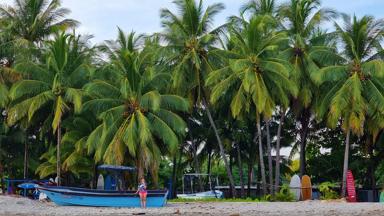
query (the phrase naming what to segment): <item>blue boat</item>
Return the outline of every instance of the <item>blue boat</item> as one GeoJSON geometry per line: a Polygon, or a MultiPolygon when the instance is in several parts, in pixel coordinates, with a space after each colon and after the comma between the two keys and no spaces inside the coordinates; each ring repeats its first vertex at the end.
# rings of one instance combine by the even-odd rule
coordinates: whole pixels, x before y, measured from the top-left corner
{"type": "MultiPolygon", "coordinates": [[[[99,190],[78,188],[68,187],[46,186],[38,186],[37,189],[41,192],[45,193],[48,197],[51,200],[58,205],[65,206],[73,205],[78,206],[108,207],[140,207],[140,199],[138,195],[133,191],[115,191],[99,190]]],[[[162,207],[166,205],[167,199],[168,191],[164,190],[148,190],[147,199],[147,207],[162,207]]]]}

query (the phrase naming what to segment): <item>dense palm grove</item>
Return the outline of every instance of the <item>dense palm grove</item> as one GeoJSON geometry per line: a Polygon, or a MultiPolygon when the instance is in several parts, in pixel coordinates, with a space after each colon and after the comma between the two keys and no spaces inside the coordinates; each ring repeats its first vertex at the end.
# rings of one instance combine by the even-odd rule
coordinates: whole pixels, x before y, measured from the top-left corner
{"type": "Polygon", "coordinates": [[[97,166],[101,164],[137,166],[137,176],[147,176],[152,187],[164,187],[169,180],[174,181],[173,187],[180,190],[183,173],[211,173],[219,176],[223,184],[241,186],[240,197],[248,196],[244,185],[260,187],[263,194],[273,194],[295,173],[311,175],[315,184],[328,181],[344,185],[348,168],[355,173],[358,184],[367,189],[383,185],[384,164],[381,159],[384,155],[384,51],[383,47],[384,21],[370,16],[355,17],[322,7],[319,0],[290,0],[279,5],[273,0],[252,0],[239,9],[239,14],[228,18],[228,22],[220,26],[213,26],[214,17],[225,8],[222,4],[205,5],[202,0],[174,0],[177,11],[161,9],[162,31],[151,35],[127,33],[117,28],[117,38],[97,45],[90,44],[91,36],[76,33],[78,22],[69,18],[69,10],[60,6],[60,0],[15,0],[13,5],[0,5],[0,177],[19,178],[45,178],[59,176],[59,184],[89,186],[95,179],[97,166]],[[280,148],[291,147],[290,157],[280,155],[280,148]],[[334,23],[330,31],[322,27],[334,23]]]}

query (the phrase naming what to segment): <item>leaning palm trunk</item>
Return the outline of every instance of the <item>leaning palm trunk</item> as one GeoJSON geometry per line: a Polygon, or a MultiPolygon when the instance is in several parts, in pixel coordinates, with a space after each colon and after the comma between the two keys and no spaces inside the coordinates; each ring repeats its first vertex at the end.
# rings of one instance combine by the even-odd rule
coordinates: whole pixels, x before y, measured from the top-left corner
{"type": "Polygon", "coordinates": [[[272,150],[271,146],[270,129],[270,122],[268,119],[266,122],[267,144],[268,164],[269,183],[270,193],[273,194],[274,194],[273,185],[273,173],[272,156],[271,152],[272,150]]]}
{"type": "Polygon", "coordinates": [[[275,176],[275,187],[274,191],[277,192],[279,191],[280,179],[280,146],[281,136],[281,132],[284,122],[285,115],[285,111],[283,110],[282,110],[279,124],[277,133],[276,148],[276,159],[275,176]]]}
{"type": "Polygon", "coordinates": [[[233,197],[236,197],[236,192],[235,185],[232,173],[231,172],[228,161],[225,154],[223,145],[218,132],[215,124],[212,117],[211,113],[209,109],[208,104],[204,98],[203,103],[204,107],[205,105],[205,110],[207,114],[209,121],[213,129],[220,149],[220,154],[224,162],[224,163],[227,173],[230,182],[231,192],[233,197]]]}
{"type": "Polygon", "coordinates": [[[263,195],[266,195],[267,192],[266,183],[265,167],[264,162],[263,155],[262,138],[260,122],[260,118],[261,117],[257,116],[257,133],[258,139],[259,151],[260,169],[262,181],[262,185],[263,195]]]}
{"type": "Polygon", "coordinates": [[[350,129],[347,130],[345,145],[345,151],[344,160],[343,173],[342,190],[342,197],[345,197],[346,195],[346,188],[347,178],[348,164],[349,160],[350,136],[350,129]]]}
{"type": "Polygon", "coordinates": [[[57,128],[57,159],[57,185],[60,186],[61,184],[61,162],[60,158],[61,154],[60,151],[61,135],[61,122],[59,121],[57,128]]]}

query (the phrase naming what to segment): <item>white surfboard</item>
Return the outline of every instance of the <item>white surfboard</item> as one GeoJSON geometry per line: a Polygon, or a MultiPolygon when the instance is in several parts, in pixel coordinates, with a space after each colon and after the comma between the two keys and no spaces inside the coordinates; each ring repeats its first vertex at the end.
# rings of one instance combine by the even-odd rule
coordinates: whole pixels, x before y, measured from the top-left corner
{"type": "Polygon", "coordinates": [[[100,174],[97,181],[97,189],[100,190],[104,190],[104,179],[103,175],[100,174]]]}
{"type": "Polygon", "coordinates": [[[301,180],[299,176],[297,175],[293,175],[295,176],[292,176],[290,183],[290,190],[292,194],[293,192],[296,201],[299,201],[300,200],[301,192],[301,180]]]}

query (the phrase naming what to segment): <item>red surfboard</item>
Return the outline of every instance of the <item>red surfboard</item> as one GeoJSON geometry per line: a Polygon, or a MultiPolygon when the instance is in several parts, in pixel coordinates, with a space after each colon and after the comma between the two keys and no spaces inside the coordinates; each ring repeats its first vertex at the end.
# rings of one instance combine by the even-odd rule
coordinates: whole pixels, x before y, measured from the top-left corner
{"type": "Polygon", "coordinates": [[[357,202],[356,197],[356,193],[354,180],[353,175],[351,170],[348,170],[347,175],[347,201],[350,202],[357,202]]]}

